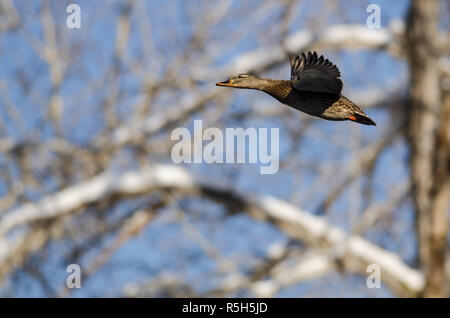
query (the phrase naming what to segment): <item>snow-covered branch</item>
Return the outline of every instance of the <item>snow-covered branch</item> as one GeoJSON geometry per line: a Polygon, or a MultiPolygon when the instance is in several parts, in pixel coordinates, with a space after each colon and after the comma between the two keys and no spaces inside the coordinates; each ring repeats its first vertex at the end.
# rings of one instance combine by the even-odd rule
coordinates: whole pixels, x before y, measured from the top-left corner
{"type": "Polygon", "coordinates": [[[248,213],[255,218],[269,222],[278,227],[289,236],[307,243],[318,250],[334,249],[347,270],[364,274],[368,265],[373,264],[378,264],[382,271],[381,277],[383,281],[399,294],[414,294],[420,292],[423,286],[423,278],[421,273],[405,264],[397,255],[378,246],[359,236],[349,236],[342,230],[329,224],[324,218],[313,215],[289,203],[271,196],[265,196],[236,192],[229,187],[198,178],[180,166],[168,165],[157,165],[136,171],[127,172],[120,174],[104,174],[90,180],[48,196],[36,203],[29,203],[19,207],[8,213],[0,220],[0,234],[3,238],[0,244],[0,265],[9,257],[16,252],[8,242],[7,233],[16,228],[41,220],[50,219],[64,215],[90,204],[103,201],[113,196],[135,196],[157,189],[169,189],[192,195],[203,195],[248,213]]]}
{"type": "Polygon", "coordinates": [[[404,27],[402,21],[393,21],[389,28],[381,29],[372,29],[368,28],[364,25],[335,25],[328,28],[320,34],[316,34],[311,31],[305,30],[299,31],[287,37],[283,43],[277,46],[263,47],[239,55],[229,63],[212,71],[210,68],[206,68],[194,67],[191,72],[194,78],[201,80],[216,80],[219,78],[246,72],[259,72],[266,69],[286,62],[289,55],[297,54],[311,47],[318,49],[342,49],[349,50],[385,49],[389,52],[395,55],[400,55],[399,44],[397,40],[397,36],[402,36],[404,27]]]}

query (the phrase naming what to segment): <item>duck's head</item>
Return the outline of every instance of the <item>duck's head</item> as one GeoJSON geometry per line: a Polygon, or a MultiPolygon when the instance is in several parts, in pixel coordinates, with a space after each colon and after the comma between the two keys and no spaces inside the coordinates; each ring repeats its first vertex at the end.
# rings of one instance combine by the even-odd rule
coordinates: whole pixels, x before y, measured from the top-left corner
{"type": "Polygon", "coordinates": [[[239,74],[239,75],[235,77],[231,77],[231,78],[225,81],[216,83],[216,86],[232,87],[237,88],[258,89],[259,89],[262,83],[262,79],[254,75],[246,74],[239,74]]]}

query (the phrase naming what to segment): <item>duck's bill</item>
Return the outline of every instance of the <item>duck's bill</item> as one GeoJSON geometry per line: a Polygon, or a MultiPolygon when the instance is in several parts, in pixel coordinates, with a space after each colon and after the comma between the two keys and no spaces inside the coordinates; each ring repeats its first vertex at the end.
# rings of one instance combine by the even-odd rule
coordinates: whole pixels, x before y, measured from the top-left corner
{"type": "Polygon", "coordinates": [[[236,86],[230,81],[228,79],[227,81],[219,82],[216,83],[216,86],[233,87],[236,86]]]}

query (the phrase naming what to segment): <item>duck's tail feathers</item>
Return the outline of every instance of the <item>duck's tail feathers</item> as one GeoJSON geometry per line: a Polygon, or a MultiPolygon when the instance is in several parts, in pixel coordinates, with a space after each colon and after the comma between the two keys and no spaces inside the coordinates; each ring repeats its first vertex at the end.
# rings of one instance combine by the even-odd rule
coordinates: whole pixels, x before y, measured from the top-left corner
{"type": "Polygon", "coordinates": [[[369,117],[365,115],[355,113],[347,118],[350,120],[361,124],[367,125],[371,125],[376,126],[376,123],[369,117]]]}

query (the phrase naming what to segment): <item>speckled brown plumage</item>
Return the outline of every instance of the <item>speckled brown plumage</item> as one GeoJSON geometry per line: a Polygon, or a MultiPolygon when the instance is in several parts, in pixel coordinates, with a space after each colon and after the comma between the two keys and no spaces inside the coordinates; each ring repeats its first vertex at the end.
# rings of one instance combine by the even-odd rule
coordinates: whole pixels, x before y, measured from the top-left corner
{"type": "Polygon", "coordinates": [[[339,78],[340,73],[337,67],[323,57],[317,57],[318,54],[309,52],[307,56],[303,53],[301,58],[297,56],[291,63],[291,80],[278,80],[262,78],[251,75],[243,74],[215,85],[222,86],[247,89],[256,89],[265,92],[275,98],[280,102],[310,115],[329,120],[349,120],[368,125],[376,125],[374,121],[367,116],[360,107],[341,94],[342,82],[339,78]]]}

